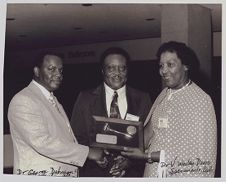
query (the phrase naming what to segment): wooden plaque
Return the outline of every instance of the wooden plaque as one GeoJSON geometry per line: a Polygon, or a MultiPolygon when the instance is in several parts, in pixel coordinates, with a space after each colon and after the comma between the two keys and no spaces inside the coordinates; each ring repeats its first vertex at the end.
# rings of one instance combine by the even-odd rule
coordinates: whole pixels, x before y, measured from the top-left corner
{"type": "Polygon", "coordinates": [[[143,152],[143,122],[139,121],[133,121],[120,119],[103,117],[101,116],[93,116],[94,122],[94,124],[92,130],[93,131],[90,135],[90,140],[91,146],[96,147],[100,147],[106,149],[124,150],[123,149],[123,147],[138,148],[142,150],[143,152]]]}

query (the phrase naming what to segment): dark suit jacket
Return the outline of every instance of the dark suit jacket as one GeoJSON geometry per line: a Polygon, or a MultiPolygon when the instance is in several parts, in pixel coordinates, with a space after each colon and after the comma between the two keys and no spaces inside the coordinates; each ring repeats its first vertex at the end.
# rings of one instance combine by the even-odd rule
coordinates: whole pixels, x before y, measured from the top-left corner
{"type": "MultiPolygon", "coordinates": [[[[80,93],[74,106],[71,121],[71,126],[76,137],[79,143],[90,146],[89,137],[92,133],[93,115],[102,116],[108,117],[107,113],[105,97],[105,92],[103,84],[98,87],[94,89],[86,91],[80,93]]],[[[127,104],[128,104],[127,109],[127,113],[129,113],[140,117],[140,121],[143,123],[151,107],[151,103],[150,96],[146,93],[137,90],[127,86],[126,88],[127,104]]],[[[108,172],[98,167],[95,163],[91,161],[87,161],[86,163],[80,171],[80,176],[98,176],[100,177],[105,176],[109,176],[108,172]]],[[[137,167],[133,164],[130,169],[125,172],[128,177],[138,177],[143,175],[143,166],[137,165],[137,167]]]]}

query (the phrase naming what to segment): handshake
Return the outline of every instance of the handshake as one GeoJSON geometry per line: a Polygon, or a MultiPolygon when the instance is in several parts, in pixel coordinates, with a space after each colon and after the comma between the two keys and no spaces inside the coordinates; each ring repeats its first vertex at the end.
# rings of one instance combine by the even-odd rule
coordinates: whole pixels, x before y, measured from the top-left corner
{"type": "Polygon", "coordinates": [[[108,161],[104,154],[104,151],[102,149],[98,148],[89,148],[89,150],[88,159],[93,160],[99,165],[97,166],[103,167],[101,168],[106,168],[108,164],[108,161]]]}
{"type": "Polygon", "coordinates": [[[125,175],[125,171],[130,165],[130,161],[126,158],[120,155],[115,156],[114,155],[112,159],[110,156],[112,155],[106,150],[105,150],[98,148],[90,148],[89,151],[88,159],[93,160],[96,162],[99,167],[103,168],[107,168],[108,171],[110,176],[115,177],[121,177],[125,175]]]}

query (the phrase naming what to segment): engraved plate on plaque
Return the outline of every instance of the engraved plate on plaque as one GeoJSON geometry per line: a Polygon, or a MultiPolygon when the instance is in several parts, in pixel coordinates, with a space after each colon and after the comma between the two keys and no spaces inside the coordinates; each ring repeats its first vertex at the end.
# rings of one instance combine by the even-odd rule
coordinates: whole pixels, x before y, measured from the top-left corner
{"type": "Polygon", "coordinates": [[[113,144],[117,144],[117,136],[113,135],[100,134],[96,134],[96,142],[100,143],[113,144]]]}

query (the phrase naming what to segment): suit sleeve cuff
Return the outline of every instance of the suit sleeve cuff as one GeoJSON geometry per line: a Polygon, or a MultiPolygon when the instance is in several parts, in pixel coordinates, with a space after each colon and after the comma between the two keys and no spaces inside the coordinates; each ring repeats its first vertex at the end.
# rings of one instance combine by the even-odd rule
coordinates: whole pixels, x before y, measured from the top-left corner
{"type": "Polygon", "coordinates": [[[83,166],[88,156],[89,152],[89,148],[88,146],[80,145],[79,144],[80,150],[81,151],[77,154],[76,159],[80,159],[79,160],[72,162],[71,163],[71,164],[81,167],[83,166]]]}

